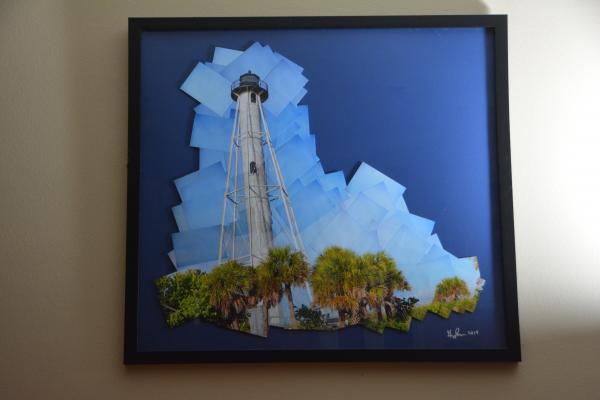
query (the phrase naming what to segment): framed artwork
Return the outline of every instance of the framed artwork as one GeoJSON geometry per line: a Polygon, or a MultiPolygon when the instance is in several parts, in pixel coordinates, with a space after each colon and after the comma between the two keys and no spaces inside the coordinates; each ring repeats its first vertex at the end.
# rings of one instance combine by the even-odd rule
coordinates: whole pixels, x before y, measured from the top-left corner
{"type": "Polygon", "coordinates": [[[251,362],[278,361],[520,361],[509,142],[506,16],[480,16],[208,18],[133,18],[129,20],[129,148],[125,331],[125,363],[251,362]]]}

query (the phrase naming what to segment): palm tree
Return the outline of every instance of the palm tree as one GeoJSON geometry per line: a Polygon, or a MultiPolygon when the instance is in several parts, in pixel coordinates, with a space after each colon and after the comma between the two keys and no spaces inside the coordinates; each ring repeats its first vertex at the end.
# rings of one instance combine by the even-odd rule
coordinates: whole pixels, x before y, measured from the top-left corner
{"type": "MultiPolygon", "coordinates": [[[[268,311],[270,307],[279,303],[283,295],[287,296],[291,327],[296,327],[297,323],[295,313],[292,293],[291,289],[293,285],[302,285],[307,282],[309,273],[309,267],[302,252],[294,252],[288,247],[271,248],[266,258],[257,268],[257,277],[258,293],[259,297],[263,299],[263,317],[268,327],[268,311]]],[[[265,333],[267,329],[265,326],[265,333]]]]}
{"type": "Polygon", "coordinates": [[[369,281],[367,289],[368,294],[367,296],[369,305],[376,309],[380,321],[385,317],[392,317],[394,313],[394,292],[398,290],[411,290],[410,286],[403,274],[397,267],[395,261],[383,252],[376,253],[365,253],[362,258],[367,267],[369,277],[369,281]],[[382,312],[382,307],[385,307],[385,316],[382,312]]]}
{"type": "Polygon", "coordinates": [[[358,323],[359,318],[360,300],[365,297],[367,278],[365,273],[364,264],[353,251],[334,246],[328,248],[317,258],[312,276],[314,302],[322,307],[329,307],[337,310],[339,315],[339,326],[344,328],[348,316],[350,316],[350,324],[358,323]]]}
{"type": "Polygon", "coordinates": [[[382,252],[379,253],[366,253],[362,255],[361,260],[365,266],[368,276],[366,291],[366,296],[362,303],[363,303],[362,312],[363,318],[367,318],[366,306],[367,304],[376,310],[379,321],[383,320],[382,306],[386,295],[386,263],[389,259],[393,264],[394,269],[396,264],[392,260],[387,258],[382,252]]]}
{"type": "Polygon", "coordinates": [[[470,297],[470,292],[467,285],[464,280],[457,277],[453,277],[451,278],[446,278],[441,281],[437,284],[435,292],[434,301],[439,302],[450,303],[465,297],[470,297]]]}
{"type": "Polygon", "coordinates": [[[248,309],[256,304],[255,287],[255,270],[251,267],[245,266],[234,260],[226,262],[215,268],[207,275],[206,281],[209,294],[209,303],[216,309],[223,319],[231,328],[240,329],[240,322],[246,319],[248,309]]]}
{"type": "Polygon", "coordinates": [[[284,292],[287,298],[290,317],[290,322],[292,327],[297,327],[297,322],[295,316],[295,309],[292,294],[292,285],[305,285],[308,279],[309,273],[309,266],[302,252],[291,251],[289,247],[278,248],[271,249],[267,258],[267,262],[272,261],[276,263],[279,267],[281,272],[281,279],[284,286],[284,292]]]}
{"type": "Polygon", "coordinates": [[[363,319],[367,318],[367,307],[368,302],[367,297],[368,293],[367,290],[369,279],[369,272],[366,264],[365,264],[360,256],[356,256],[356,261],[350,264],[344,275],[343,286],[346,293],[351,299],[353,306],[351,310],[351,319],[350,324],[353,325],[358,323],[363,319]]]}
{"type": "Polygon", "coordinates": [[[282,290],[283,284],[281,274],[280,265],[271,257],[271,252],[270,250],[268,259],[260,263],[256,270],[257,295],[262,301],[263,332],[264,336],[267,336],[269,327],[269,309],[273,306],[279,304],[282,294],[282,290]]]}

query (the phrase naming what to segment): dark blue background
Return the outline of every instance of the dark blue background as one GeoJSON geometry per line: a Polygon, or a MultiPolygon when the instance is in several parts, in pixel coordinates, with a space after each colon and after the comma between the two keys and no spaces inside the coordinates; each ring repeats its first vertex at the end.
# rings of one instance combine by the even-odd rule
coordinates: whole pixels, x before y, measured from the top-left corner
{"type": "Polygon", "coordinates": [[[501,287],[502,283],[496,199],[494,125],[492,41],[485,29],[405,29],[392,29],[164,32],[144,33],[142,37],[141,80],[141,140],[139,276],[139,327],[138,344],[141,351],[284,349],[500,348],[505,346],[501,287]],[[292,332],[273,328],[266,339],[220,328],[197,321],[172,330],[167,327],[156,298],[153,280],[174,270],[166,254],[172,249],[170,235],[177,230],[170,208],[180,202],[172,180],[198,169],[198,150],[188,146],[196,102],[178,89],[198,61],[211,61],[214,45],[243,50],[254,41],[266,44],[305,68],[308,93],[301,103],[309,105],[311,131],[316,135],[318,154],[326,171],[343,170],[348,181],[358,161],[364,161],[408,188],[404,196],[411,212],[436,221],[435,230],[446,249],[459,257],[479,256],[482,277],[487,281],[475,314],[453,314],[447,321],[430,313],[423,322],[413,321],[410,333],[403,333],[388,329],[381,336],[358,326],[335,332],[292,332]],[[446,329],[478,329],[479,334],[455,340],[447,338],[446,329]]]}

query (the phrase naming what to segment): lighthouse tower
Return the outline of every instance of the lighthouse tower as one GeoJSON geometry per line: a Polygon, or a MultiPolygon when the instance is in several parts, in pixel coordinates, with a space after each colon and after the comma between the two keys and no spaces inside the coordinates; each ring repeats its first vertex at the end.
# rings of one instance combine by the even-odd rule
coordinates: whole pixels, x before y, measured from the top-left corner
{"type": "Polygon", "coordinates": [[[231,135],[222,213],[219,246],[219,264],[225,260],[237,260],[245,264],[255,267],[265,258],[275,242],[273,229],[276,222],[278,238],[283,238],[278,245],[287,245],[298,251],[303,251],[302,242],[280,168],[261,104],[267,100],[269,95],[267,85],[255,74],[249,71],[232,84],[231,95],[236,104],[234,121],[231,135]],[[273,208],[283,209],[284,218],[278,213],[274,212],[273,208]]]}

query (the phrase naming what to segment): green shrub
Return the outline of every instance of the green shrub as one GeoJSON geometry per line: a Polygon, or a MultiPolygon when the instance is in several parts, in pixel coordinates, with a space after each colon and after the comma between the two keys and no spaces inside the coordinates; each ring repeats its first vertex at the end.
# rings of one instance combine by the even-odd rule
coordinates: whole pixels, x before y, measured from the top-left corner
{"type": "Polygon", "coordinates": [[[376,314],[371,314],[368,318],[361,321],[361,324],[366,328],[370,330],[374,331],[378,333],[383,333],[384,330],[386,326],[386,321],[384,320],[379,320],[376,314]]]}
{"type": "Polygon", "coordinates": [[[428,310],[429,305],[421,305],[423,306],[418,306],[413,308],[410,314],[411,317],[415,319],[420,321],[424,319],[428,310]]]}
{"type": "Polygon", "coordinates": [[[315,308],[310,308],[305,305],[301,305],[303,306],[295,309],[295,317],[301,329],[321,330],[326,328],[326,318],[319,309],[315,308]]]}
{"type": "Polygon", "coordinates": [[[217,316],[215,309],[209,303],[208,293],[206,289],[206,274],[195,270],[190,270],[185,272],[173,274],[159,278],[156,282],[156,286],[158,294],[158,299],[166,315],[166,322],[171,327],[177,326],[188,320],[199,318],[210,320],[215,320],[217,316]]]}
{"type": "Polygon", "coordinates": [[[407,319],[403,321],[393,320],[388,320],[386,326],[387,327],[405,332],[408,332],[410,329],[412,319],[413,318],[409,317],[407,319]]]}
{"type": "Polygon", "coordinates": [[[429,305],[429,311],[438,315],[444,318],[448,318],[450,315],[453,309],[453,303],[438,302],[434,302],[429,305]]]}

